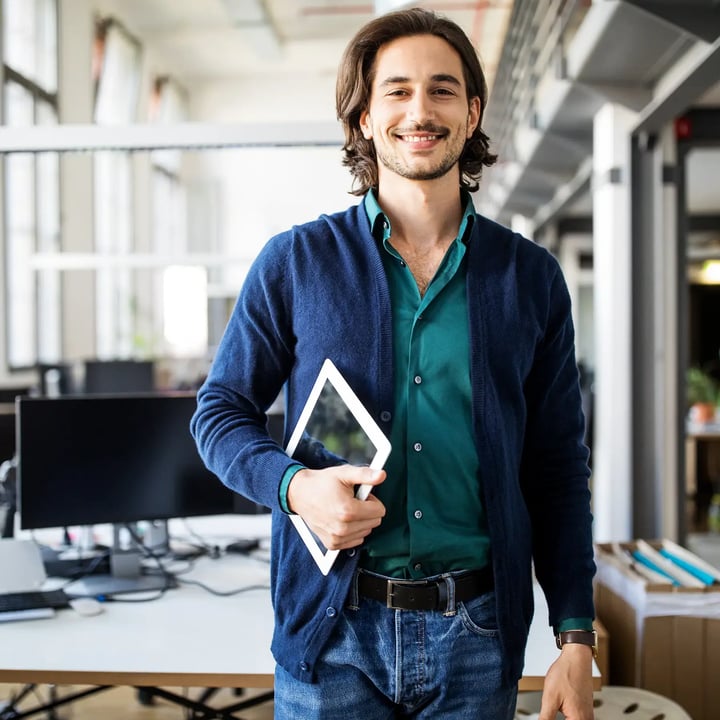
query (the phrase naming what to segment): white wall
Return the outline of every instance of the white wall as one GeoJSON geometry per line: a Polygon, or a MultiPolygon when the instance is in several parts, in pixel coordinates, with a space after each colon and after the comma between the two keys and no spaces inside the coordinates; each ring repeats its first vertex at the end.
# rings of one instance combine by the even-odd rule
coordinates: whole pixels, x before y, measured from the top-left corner
{"type": "MultiPolygon", "coordinates": [[[[217,190],[220,251],[234,261],[223,267],[223,276],[219,281],[227,295],[235,295],[241,284],[248,266],[270,237],[292,226],[315,218],[321,214],[341,210],[358,201],[357,197],[348,194],[351,185],[349,172],[342,167],[339,148],[294,148],[257,148],[187,153],[187,176],[196,190],[204,184],[217,190]]],[[[197,247],[198,243],[193,241],[192,246],[197,247]]],[[[196,218],[190,223],[195,226],[196,218]]]]}

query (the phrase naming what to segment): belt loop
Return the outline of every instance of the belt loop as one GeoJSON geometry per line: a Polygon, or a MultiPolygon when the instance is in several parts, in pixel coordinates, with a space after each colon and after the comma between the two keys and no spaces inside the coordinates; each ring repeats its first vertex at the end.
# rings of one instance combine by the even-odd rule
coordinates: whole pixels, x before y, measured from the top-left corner
{"type": "Polygon", "coordinates": [[[455,589],[455,581],[453,575],[446,575],[442,577],[441,581],[438,585],[439,601],[439,609],[443,609],[443,615],[447,617],[455,616],[456,612],[455,589]]]}
{"type": "Polygon", "coordinates": [[[359,599],[358,580],[360,571],[356,570],[353,575],[347,605],[348,608],[352,610],[359,610],[359,599]]]}

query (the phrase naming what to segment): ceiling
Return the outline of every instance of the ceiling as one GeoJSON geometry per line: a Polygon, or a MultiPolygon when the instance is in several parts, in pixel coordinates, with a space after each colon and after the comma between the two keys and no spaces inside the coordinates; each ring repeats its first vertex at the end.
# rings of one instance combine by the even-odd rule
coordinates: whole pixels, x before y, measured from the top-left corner
{"type": "MultiPolygon", "coordinates": [[[[143,43],[154,74],[168,74],[190,90],[217,82],[251,79],[261,97],[263,78],[272,75],[292,84],[288,77],[322,78],[324,83],[335,76],[342,52],[357,30],[378,13],[398,7],[420,6],[451,18],[465,30],[479,52],[492,94],[484,122],[501,160],[485,177],[482,211],[507,223],[517,214],[530,218],[538,227],[587,192],[590,181],[594,114],[608,100],[622,104],[643,115],[655,104],[654,90],[672,67],[701,46],[712,49],[720,31],[719,0],[413,0],[202,0],[93,0],[111,15],[114,8],[126,29],[143,43]]],[[[715,85],[687,101],[717,106],[720,85],[715,85]]]]}
{"type": "Polygon", "coordinates": [[[379,9],[407,6],[419,6],[436,11],[452,19],[462,26],[478,48],[489,80],[494,76],[514,0],[439,0],[415,2],[344,0],[179,0],[124,0],[116,3],[126,28],[148,47],[152,47],[157,61],[176,78],[189,84],[250,75],[256,77],[265,73],[304,73],[335,74],[342,51],[357,30],[374,16],[376,4],[379,9]]]}

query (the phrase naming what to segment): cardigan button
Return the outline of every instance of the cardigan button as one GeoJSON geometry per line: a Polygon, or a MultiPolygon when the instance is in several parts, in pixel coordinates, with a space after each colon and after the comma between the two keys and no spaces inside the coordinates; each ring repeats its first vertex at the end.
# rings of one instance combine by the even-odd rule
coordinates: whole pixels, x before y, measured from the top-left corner
{"type": "Polygon", "coordinates": [[[389,422],[392,416],[391,412],[387,410],[383,410],[380,415],[380,417],[381,421],[385,422],[389,422]]]}

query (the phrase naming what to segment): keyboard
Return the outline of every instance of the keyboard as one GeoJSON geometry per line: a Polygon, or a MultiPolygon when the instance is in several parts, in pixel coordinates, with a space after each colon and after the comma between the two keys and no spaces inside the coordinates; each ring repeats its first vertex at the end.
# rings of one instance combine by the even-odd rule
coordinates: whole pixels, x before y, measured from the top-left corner
{"type": "Polygon", "coordinates": [[[0,613],[13,612],[28,610],[43,609],[57,609],[69,607],[69,602],[70,598],[63,589],[56,589],[54,590],[38,590],[0,594],[0,613]]]}

